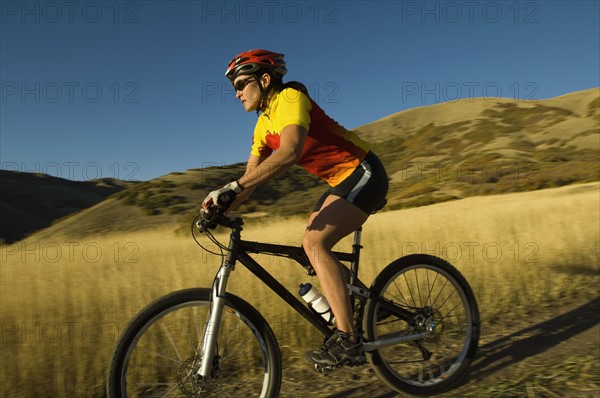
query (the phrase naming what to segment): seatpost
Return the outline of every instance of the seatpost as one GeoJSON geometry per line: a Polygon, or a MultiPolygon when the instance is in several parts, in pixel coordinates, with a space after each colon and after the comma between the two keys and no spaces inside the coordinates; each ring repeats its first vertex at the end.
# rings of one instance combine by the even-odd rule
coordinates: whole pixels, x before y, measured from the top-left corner
{"type": "Polygon", "coordinates": [[[364,247],[361,244],[362,231],[362,227],[360,227],[355,231],[354,238],[354,242],[352,246],[352,251],[354,258],[351,264],[351,268],[352,272],[351,272],[349,284],[354,285],[358,271],[360,254],[360,250],[364,247]]]}

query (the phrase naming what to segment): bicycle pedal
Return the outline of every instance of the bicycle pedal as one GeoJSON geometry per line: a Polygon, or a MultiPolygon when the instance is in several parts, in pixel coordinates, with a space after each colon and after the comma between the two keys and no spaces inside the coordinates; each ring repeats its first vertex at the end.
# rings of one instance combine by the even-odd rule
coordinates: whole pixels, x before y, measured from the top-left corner
{"type": "Polygon", "coordinates": [[[341,366],[342,365],[336,366],[322,365],[314,363],[314,370],[325,375],[332,373],[334,370],[341,366]]]}

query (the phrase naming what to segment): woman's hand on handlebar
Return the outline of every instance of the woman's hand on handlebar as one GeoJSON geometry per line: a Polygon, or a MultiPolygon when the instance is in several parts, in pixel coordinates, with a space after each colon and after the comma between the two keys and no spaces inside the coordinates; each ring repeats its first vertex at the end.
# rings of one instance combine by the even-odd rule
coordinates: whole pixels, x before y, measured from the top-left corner
{"type": "Polygon", "coordinates": [[[234,181],[221,188],[210,192],[203,202],[202,205],[202,209],[207,213],[213,213],[217,208],[225,211],[231,206],[238,194],[242,192],[244,188],[236,181],[234,181]]]}
{"type": "Polygon", "coordinates": [[[200,210],[200,216],[196,223],[197,227],[202,230],[206,231],[208,229],[214,229],[218,226],[231,227],[232,220],[226,215],[226,211],[221,208],[211,205],[210,211],[208,213],[203,209],[200,210]]]}
{"type": "Polygon", "coordinates": [[[207,229],[205,228],[215,229],[218,224],[218,210],[219,210],[216,206],[212,205],[210,211],[205,211],[203,207],[200,211],[201,214],[200,219],[196,225],[202,230],[207,229]]]}

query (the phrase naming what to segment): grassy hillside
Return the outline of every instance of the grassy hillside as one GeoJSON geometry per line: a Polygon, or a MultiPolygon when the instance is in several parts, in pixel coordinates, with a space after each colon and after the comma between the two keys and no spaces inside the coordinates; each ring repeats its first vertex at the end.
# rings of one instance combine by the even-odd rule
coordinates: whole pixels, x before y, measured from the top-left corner
{"type": "MultiPolygon", "coordinates": [[[[407,110],[355,129],[361,136],[372,143],[373,150],[382,158],[391,179],[387,210],[408,208],[475,196],[534,190],[600,180],[598,157],[600,149],[600,87],[545,100],[529,101],[470,99],[407,110]]],[[[244,164],[233,165],[175,172],[153,180],[133,185],[90,208],[80,212],[44,231],[41,236],[60,235],[78,237],[113,231],[133,231],[170,224],[176,229],[188,224],[208,192],[243,174],[244,164]]],[[[325,183],[295,166],[277,180],[260,187],[240,209],[244,214],[307,215],[313,204],[327,187],[325,183]]]]}
{"type": "Polygon", "coordinates": [[[409,207],[472,196],[541,189],[600,179],[598,159],[600,148],[600,89],[596,88],[545,100],[522,102],[506,99],[501,99],[491,102],[484,99],[471,99],[408,110],[389,116],[357,130],[374,143],[374,149],[383,159],[392,177],[391,209],[409,207]]]}
{"type": "Polygon", "coordinates": [[[131,183],[109,178],[86,181],[72,181],[39,173],[28,173],[0,170],[0,242],[4,241],[9,243],[23,238],[35,231],[49,226],[53,223],[76,212],[89,207],[106,199],[109,195],[127,188],[131,183]]]}
{"type": "MultiPolygon", "coordinates": [[[[480,350],[479,364],[466,384],[444,395],[453,397],[512,396],[533,396],[532,391],[545,391],[540,396],[597,397],[600,370],[597,346],[567,345],[567,337],[582,331],[581,324],[590,324],[597,314],[579,314],[580,318],[546,329],[538,325],[563,313],[568,307],[598,298],[599,272],[599,183],[594,183],[541,191],[473,198],[430,206],[377,214],[367,222],[363,234],[360,278],[369,285],[384,266],[398,257],[420,251],[438,255],[454,263],[470,283],[478,300],[482,323],[481,347],[496,347],[480,350]],[[560,346],[564,348],[549,359],[540,355],[560,346]],[[546,345],[534,347],[541,339],[546,345]]],[[[1,249],[0,286],[3,333],[0,349],[0,397],[103,397],[106,370],[112,350],[128,321],[151,300],[177,289],[210,285],[221,258],[201,252],[189,236],[178,236],[165,226],[137,232],[113,233],[74,240],[53,236],[43,240],[39,234],[1,249]]],[[[322,344],[322,337],[243,267],[239,265],[231,276],[228,289],[258,307],[273,328],[283,351],[284,375],[281,397],[304,397],[317,376],[301,359],[304,351],[322,344]]],[[[284,220],[264,220],[243,230],[244,239],[292,244],[301,242],[305,219],[293,218],[284,220]]],[[[312,396],[333,396],[336,385],[348,387],[360,382],[382,387],[377,393],[365,396],[388,396],[390,390],[366,367],[341,369],[326,378],[318,377],[320,388],[312,396]]],[[[299,283],[310,281],[303,268],[287,260],[258,255],[258,260],[288,288],[295,292],[299,283]]],[[[346,238],[337,249],[348,250],[353,241],[346,238]]],[[[217,230],[221,242],[227,239],[227,231],[217,230]]],[[[203,244],[212,245],[205,236],[198,237],[203,244]]]]}

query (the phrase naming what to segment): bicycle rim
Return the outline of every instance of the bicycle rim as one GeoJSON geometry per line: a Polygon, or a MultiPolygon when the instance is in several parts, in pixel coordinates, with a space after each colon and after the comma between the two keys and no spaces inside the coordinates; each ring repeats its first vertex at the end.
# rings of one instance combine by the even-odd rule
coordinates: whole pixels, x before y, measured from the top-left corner
{"type": "Polygon", "coordinates": [[[251,315],[245,314],[228,302],[224,309],[218,339],[218,358],[213,365],[213,377],[209,380],[197,382],[192,378],[200,366],[205,327],[209,317],[209,303],[207,299],[201,298],[174,303],[165,303],[162,309],[160,303],[150,307],[135,320],[123,336],[121,350],[117,349],[113,366],[117,367],[115,381],[118,385],[118,396],[129,397],[240,397],[240,392],[249,397],[265,397],[271,395],[273,370],[267,346],[273,345],[260,333],[264,326],[251,315]]]}
{"type": "Polygon", "coordinates": [[[389,384],[396,389],[417,394],[439,393],[451,387],[466,373],[476,349],[479,333],[478,310],[470,289],[460,274],[449,265],[449,270],[441,268],[436,264],[418,264],[399,266],[381,287],[378,295],[386,298],[418,315],[417,322],[406,321],[390,315],[378,304],[373,304],[374,308],[369,315],[370,338],[375,339],[388,335],[421,333],[427,332],[429,337],[418,343],[408,343],[382,348],[373,353],[372,359],[377,372],[389,384]],[[459,276],[453,275],[455,271],[459,276]]]}

